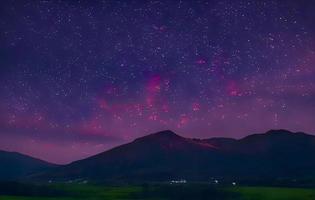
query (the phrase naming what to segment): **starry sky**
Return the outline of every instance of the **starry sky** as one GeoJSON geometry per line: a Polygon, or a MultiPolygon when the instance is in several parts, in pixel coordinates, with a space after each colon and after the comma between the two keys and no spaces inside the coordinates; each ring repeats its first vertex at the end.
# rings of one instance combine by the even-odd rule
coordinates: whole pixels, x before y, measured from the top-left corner
{"type": "Polygon", "coordinates": [[[0,149],[20,152],[56,163],[66,163],[92,155],[156,131],[170,129],[185,137],[207,138],[216,136],[240,138],[253,133],[264,132],[270,129],[288,129],[292,131],[302,131],[315,134],[315,4],[313,0],[259,1],[222,0],[203,1],[197,0],[175,1],[50,1],[2,0],[0,4],[0,149]]]}

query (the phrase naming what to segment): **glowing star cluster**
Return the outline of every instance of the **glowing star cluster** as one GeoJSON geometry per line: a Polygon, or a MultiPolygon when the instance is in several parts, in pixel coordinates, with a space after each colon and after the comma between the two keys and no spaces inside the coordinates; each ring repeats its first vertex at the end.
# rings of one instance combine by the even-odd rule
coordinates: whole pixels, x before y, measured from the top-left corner
{"type": "Polygon", "coordinates": [[[241,0],[229,1],[181,1],[78,1],[0,1],[0,62],[0,149],[23,152],[47,160],[59,163],[64,163],[94,154],[144,135],[164,129],[171,129],[184,136],[207,138],[215,136],[240,137],[253,133],[279,128],[315,133],[315,25],[315,1],[246,1],[241,0]]]}

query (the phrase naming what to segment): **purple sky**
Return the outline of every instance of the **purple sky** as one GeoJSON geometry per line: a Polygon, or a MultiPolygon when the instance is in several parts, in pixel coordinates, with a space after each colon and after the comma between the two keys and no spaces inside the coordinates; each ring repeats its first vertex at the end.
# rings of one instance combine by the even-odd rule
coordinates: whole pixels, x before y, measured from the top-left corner
{"type": "Polygon", "coordinates": [[[56,163],[66,163],[92,155],[144,135],[165,129],[170,129],[185,137],[207,138],[216,136],[240,138],[249,134],[280,128],[315,134],[315,1],[193,1],[106,1],[102,2],[48,1],[0,1],[0,149],[21,152],[56,163]]]}

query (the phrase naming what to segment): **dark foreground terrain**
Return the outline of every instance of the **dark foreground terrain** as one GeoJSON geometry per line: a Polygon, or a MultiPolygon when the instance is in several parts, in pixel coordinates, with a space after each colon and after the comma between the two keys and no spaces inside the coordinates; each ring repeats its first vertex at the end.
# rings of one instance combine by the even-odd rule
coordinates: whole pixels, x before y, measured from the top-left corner
{"type": "Polygon", "coordinates": [[[52,200],[56,199],[65,200],[77,199],[98,200],[247,200],[315,200],[315,136],[299,132],[295,133],[284,130],[272,130],[262,134],[254,134],[241,139],[222,138],[200,139],[184,138],[171,131],[163,131],[139,138],[127,144],[122,145],[91,157],[65,165],[55,165],[27,156],[16,153],[0,151],[0,200],[52,200]],[[170,184],[169,180],[173,180],[173,184],[170,184]]]}
{"type": "Polygon", "coordinates": [[[315,189],[311,188],[294,188],[272,187],[252,187],[230,186],[225,186],[215,187],[208,184],[187,184],[179,185],[161,184],[139,185],[109,186],[89,184],[69,184],[54,184],[40,185],[11,182],[0,183],[0,200],[56,200],[72,200],[76,199],[99,200],[166,200],[199,200],[203,199],[218,200],[301,200],[315,200],[315,189]]]}

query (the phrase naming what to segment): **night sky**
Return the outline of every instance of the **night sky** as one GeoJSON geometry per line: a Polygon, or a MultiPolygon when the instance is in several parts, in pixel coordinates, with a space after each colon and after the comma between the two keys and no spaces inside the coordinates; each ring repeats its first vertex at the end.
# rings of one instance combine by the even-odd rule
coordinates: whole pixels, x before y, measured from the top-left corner
{"type": "Polygon", "coordinates": [[[56,163],[65,163],[101,152],[117,145],[129,142],[138,137],[161,130],[170,129],[185,137],[207,138],[216,136],[240,138],[250,134],[280,128],[296,131],[303,131],[315,135],[315,1],[288,0],[284,1],[239,1],[235,0],[225,1],[98,1],[10,1],[2,0],[0,4],[0,149],[21,152],[56,163]]]}

